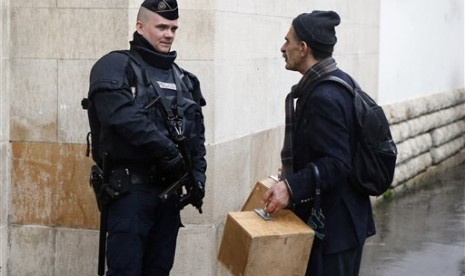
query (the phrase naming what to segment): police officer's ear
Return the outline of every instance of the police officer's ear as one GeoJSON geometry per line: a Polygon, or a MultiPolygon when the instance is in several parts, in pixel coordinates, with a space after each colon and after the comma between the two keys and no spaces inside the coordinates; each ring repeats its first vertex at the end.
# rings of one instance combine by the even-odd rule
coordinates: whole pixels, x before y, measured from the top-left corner
{"type": "Polygon", "coordinates": [[[136,31],[137,31],[139,35],[143,35],[143,22],[139,20],[136,23],[136,31]]]}

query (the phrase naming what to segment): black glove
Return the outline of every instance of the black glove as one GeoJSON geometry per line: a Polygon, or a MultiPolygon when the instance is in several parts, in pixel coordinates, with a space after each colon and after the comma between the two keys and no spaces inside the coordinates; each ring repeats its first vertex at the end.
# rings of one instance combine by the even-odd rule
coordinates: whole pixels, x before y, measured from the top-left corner
{"type": "Polygon", "coordinates": [[[161,172],[162,180],[166,186],[170,185],[178,181],[182,178],[186,176],[187,172],[187,167],[186,169],[185,163],[180,153],[176,151],[175,153],[170,156],[165,156],[160,160],[159,165],[161,172]]]}
{"type": "Polygon", "coordinates": [[[190,204],[191,204],[196,208],[197,208],[200,214],[202,214],[202,211],[203,199],[205,195],[205,191],[203,185],[199,182],[195,181],[195,179],[189,178],[190,183],[186,186],[186,193],[181,195],[179,202],[179,208],[181,209],[190,204]]]}

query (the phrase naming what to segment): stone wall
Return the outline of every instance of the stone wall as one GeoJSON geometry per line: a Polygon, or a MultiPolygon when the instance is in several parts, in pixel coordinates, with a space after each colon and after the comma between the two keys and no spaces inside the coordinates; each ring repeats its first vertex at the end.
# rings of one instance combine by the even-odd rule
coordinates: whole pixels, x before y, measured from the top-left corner
{"type": "MultiPolygon", "coordinates": [[[[113,49],[127,49],[140,0],[2,0],[1,11],[0,158],[0,276],[42,275],[96,275],[99,215],[88,180],[91,159],[85,157],[85,136],[88,130],[86,113],[80,108],[80,100],[87,94],[89,69],[99,57],[113,49]]],[[[337,9],[344,19],[335,53],[340,66],[358,78],[365,88],[376,96],[379,40],[378,31],[379,2],[356,0],[335,4],[322,0],[302,3],[298,0],[278,1],[260,0],[248,1],[226,0],[183,0],[182,4],[180,28],[176,44],[179,64],[198,75],[208,104],[205,110],[207,133],[208,184],[203,216],[188,206],[181,214],[186,228],[181,229],[173,275],[220,275],[225,272],[217,266],[216,257],[226,212],[240,209],[256,181],[270,174],[276,174],[282,142],[284,116],[283,103],[286,94],[301,75],[284,70],[279,49],[293,17],[301,12],[317,9],[337,9]]],[[[400,185],[438,163],[448,160],[463,148],[464,91],[461,90],[386,107],[400,151],[395,185],[400,185]]]]}
{"type": "Polygon", "coordinates": [[[8,216],[10,196],[10,182],[9,135],[9,75],[9,65],[10,61],[9,56],[9,37],[10,17],[9,0],[1,0],[0,19],[0,104],[0,275],[4,275],[5,268],[7,264],[9,246],[8,239],[9,228],[8,221],[8,216]]]}
{"type": "Polygon", "coordinates": [[[383,108],[391,124],[392,135],[398,146],[398,157],[394,181],[392,185],[397,191],[419,181],[426,172],[439,168],[444,164],[448,166],[463,162],[465,157],[465,89],[457,89],[457,90],[386,106],[383,108]]]}

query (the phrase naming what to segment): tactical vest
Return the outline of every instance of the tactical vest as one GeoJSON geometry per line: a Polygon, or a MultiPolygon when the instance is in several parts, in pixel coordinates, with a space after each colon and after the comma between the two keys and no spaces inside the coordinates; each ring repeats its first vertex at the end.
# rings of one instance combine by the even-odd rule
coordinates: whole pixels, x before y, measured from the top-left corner
{"type": "MultiPolygon", "coordinates": [[[[148,74],[145,62],[136,52],[128,50],[114,51],[114,52],[123,54],[129,57],[129,65],[133,73],[129,81],[133,96],[136,102],[143,105],[148,117],[155,117],[156,115],[150,113],[157,112],[153,107],[157,102],[163,100],[158,97],[152,96],[160,93],[157,91],[153,92],[155,84],[151,80],[148,74]]],[[[98,122],[95,109],[92,105],[92,91],[90,91],[88,97],[81,101],[82,108],[88,111],[89,123],[91,131],[87,135],[87,142],[86,157],[92,152],[92,158],[97,164],[101,164],[101,157],[102,153],[99,147],[103,130],[98,122]]],[[[180,86],[178,88],[189,92],[189,97],[200,106],[205,106],[205,101],[200,90],[197,78],[192,74],[183,70],[174,63],[173,64],[174,79],[178,78],[180,86]]]]}

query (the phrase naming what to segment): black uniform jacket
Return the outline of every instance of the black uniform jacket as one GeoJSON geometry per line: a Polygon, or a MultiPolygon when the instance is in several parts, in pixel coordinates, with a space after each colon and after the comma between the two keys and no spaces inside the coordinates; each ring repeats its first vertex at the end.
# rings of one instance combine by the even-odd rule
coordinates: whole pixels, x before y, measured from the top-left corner
{"type": "MultiPolygon", "coordinates": [[[[368,196],[363,195],[354,189],[348,181],[348,176],[351,169],[351,160],[355,146],[356,134],[354,120],[354,111],[351,94],[341,86],[332,82],[322,82],[311,91],[304,91],[302,96],[296,102],[296,117],[293,154],[294,158],[294,172],[286,176],[292,191],[293,201],[296,214],[304,221],[308,221],[312,204],[308,199],[313,197],[314,187],[309,163],[315,163],[320,171],[322,192],[321,197],[321,207],[326,219],[324,232],[325,236],[322,242],[323,254],[329,254],[339,252],[362,245],[367,237],[374,234],[375,230],[370,200],[368,196]]],[[[353,83],[344,72],[339,69],[328,74],[338,76],[349,83],[353,83]]]]}
{"type": "MultiPolygon", "coordinates": [[[[160,103],[154,105],[148,109],[144,108],[157,96],[152,86],[145,87],[144,80],[136,79],[134,69],[131,65],[131,58],[122,51],[108,53],[93,66],[90,77],[90,84],[89,95],[92,105],[89,109],[89,117],[93,138],[93,156],[98,164],[103,152],[110,153],[112,164],[116,163],[125,166],[155,166],[161,162],[165,157],[176,156],[178,150],[168,131],[166,121],[161,115],[160,103]]],[[[196,180],[204,184],[206,179],[205,174],[206,169],[204,124],[201,106],[206,103],[201,95],[198,79],[193,75],[181,69],[184,78],[190,78],[190,90],[182,79],[182,93],[181,108],[183,117],[184,135],[189,138],[189,151],[196,180]],[[198,96],[194,100],[191,94],[195,91],[188,91],[194,89],[198,96]]],[[[164,56],[143,48],[140,54],[145,61],[148,76],[153,82],[164,79],[173,83],[173,65],[176,54],[169,56],[164,56]]]]}

